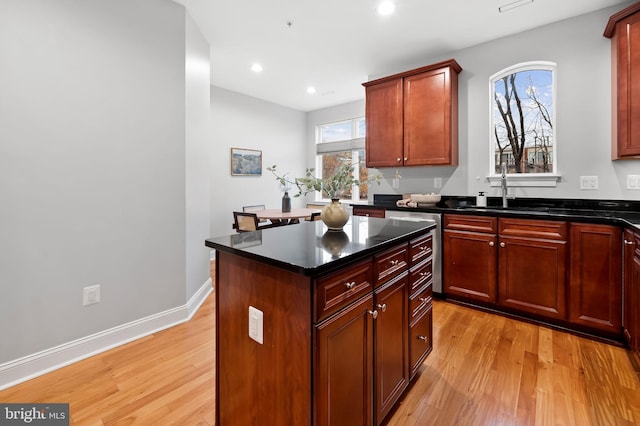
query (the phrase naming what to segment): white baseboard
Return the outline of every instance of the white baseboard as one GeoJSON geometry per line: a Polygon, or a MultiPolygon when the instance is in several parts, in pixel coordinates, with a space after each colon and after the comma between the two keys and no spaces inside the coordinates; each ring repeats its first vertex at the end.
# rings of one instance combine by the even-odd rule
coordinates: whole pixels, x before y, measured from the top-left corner
{"type": "Polygon", "coordinates": [[[190,320],[197,311],[212,290],[212,282],[210,277],[185,305],[178,307],[124,324],[51,348],[0,365],[0,390],[2,390],[65,366],[143,337],[190,320]]]}

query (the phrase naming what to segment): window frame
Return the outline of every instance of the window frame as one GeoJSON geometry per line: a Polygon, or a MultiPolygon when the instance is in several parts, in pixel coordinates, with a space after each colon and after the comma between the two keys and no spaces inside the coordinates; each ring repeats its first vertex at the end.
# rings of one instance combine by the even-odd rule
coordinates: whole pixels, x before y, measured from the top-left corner
{"type": "Polygon", "coordinates": [[[556,136],[557,132],[557,124],[556,115],[558,103],[557,94],[557,63],[549,61],[529,61],[516,64],[501,70],[489,77],[489,173],[486,178],[490,183],[492,187],[500,186],[500,181],[501,175],[496,172],[496,158],[497,144],[494,133],[495,123],[495,102],[494,97],[495,83],[504,77],[508,75],[520,72],[535,70],[545,70],[551,72],[552,100],[551,116],[552,124],[551,134],[552,146],[552,171],[544,173],[508,173],[507,175],[509,186],[534,187],[556,187],[562,176],[558,173],[558,144],[556,136]]]}
{"type": "MultiPolygon", "coordinates": [[[[351,153],[351,163],[354,168],[353,175],[355,179],[360,179],[359,174],[359,163],[364,162],[365,158],[360,158],[360,150],[366,154],[365,141],[365,135],[359,135],[359,124],[365,120],[364,116],[320,124],[316,124],[316,139],[315,143],[316,147],[315,170],[316,174],[322,172],[322,155],[350,151],[351,153]],[[322,142],[322,131],[323,127],[335,124],[345,123],[346,122],[351,122],[351,139],[347,139],[333,142],[322,142]]],[[[360,199],[360,186],[353,185],[351,192],[350,203],[361,203],[364,201],[360,199]]],[[[314,194],[314,201],[331,201],[327,198],[323,198],[322,193],[317,191],[314,194]]],[[[343,201],[349,201],[347,198],[343,201]]]]}

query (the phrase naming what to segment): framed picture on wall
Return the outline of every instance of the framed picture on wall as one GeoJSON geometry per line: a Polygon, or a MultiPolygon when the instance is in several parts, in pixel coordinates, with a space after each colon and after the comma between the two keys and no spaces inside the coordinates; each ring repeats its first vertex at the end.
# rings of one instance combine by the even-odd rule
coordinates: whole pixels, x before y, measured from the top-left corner
{"type": "Polygon", "coordinates": [[[262,151],[256,150],[237,148],[231,148],[231,175],[236,176],[260,176],[262,173],[262,151]]]}

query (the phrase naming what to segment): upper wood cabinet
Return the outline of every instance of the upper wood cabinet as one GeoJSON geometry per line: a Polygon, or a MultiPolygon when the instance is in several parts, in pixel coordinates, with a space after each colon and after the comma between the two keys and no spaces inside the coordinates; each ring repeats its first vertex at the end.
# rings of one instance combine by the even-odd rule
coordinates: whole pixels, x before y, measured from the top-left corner
{"type": "Polygon", "coordinates": [[[612,123],[613,127],[612,138],[612,159],[640,158],[640,1],[632,5],[610,17],[603,36],[612,39],[612,52],[613,108],[612,123]]]}
{"type": "Polygon", "coordinates": [[[397,74],[364,83],[366,91],[366,159],[367,167],[385,167],[439,165],[458,165],[458,74],[463,70],[453,58],[442,62],[397,74]]]}

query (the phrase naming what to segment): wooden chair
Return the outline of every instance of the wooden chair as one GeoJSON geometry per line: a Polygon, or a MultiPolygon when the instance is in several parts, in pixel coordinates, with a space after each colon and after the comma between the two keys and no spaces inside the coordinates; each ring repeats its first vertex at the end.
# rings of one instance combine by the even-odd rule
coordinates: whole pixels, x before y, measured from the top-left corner
{"type": "MultiPolygon", "coordinates": [[[[245,212],[255,212],[263,210],[265,210],[265,206],[264,204],[262,205],[257,205],[243,206],[242,208],[244,213],[245,212]]],[[[267,219],[259,219],[259,222],[262,223],[271,222],[267,219]]]]}
{"type": "Polygon", "coordinates": [[[256,213],[244,212],[237,212],[233,211],[234,221],[234,228],[238,232],[249,232],[258,230],[259,226],[259,222],[256,213]]]}
{"type": "Polygon", "coordinates": [[[322,219],[320,217],[321,213],[321,212],[315,212],[311,214],[309,221],[318,221],[322,219]]]}
{"type": "MultiPolygon", "coordinates": [[[[322,210],[322,209],[327,206],[323,204],[307,203],[305,208],[322,210]]],[[[309,221],[313,221],[320,220],[320,213],[322,212],[314,212],[310,217],[305,220],[309,221]]]]}

